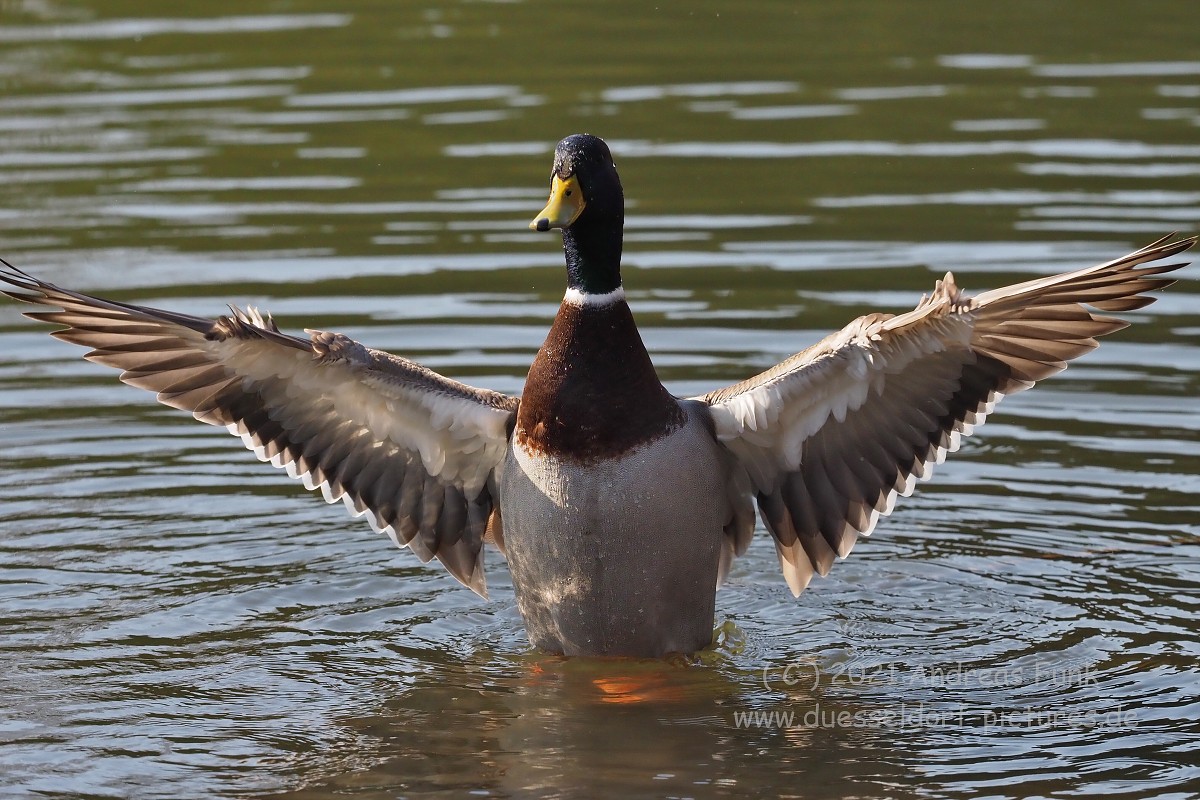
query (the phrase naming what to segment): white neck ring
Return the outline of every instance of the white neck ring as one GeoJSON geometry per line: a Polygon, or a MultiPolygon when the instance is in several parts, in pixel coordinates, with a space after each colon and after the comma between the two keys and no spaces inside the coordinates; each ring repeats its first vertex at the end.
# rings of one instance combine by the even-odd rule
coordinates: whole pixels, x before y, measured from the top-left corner
{"type": "Polygon", "coordinates": [[[566,290],[563,303],[582,307],[587,306],[596,307],[610,305],[625,299],[625,293],[622,285],[609,292],[601,294],[587,293],[573,287],[566,290]]]}

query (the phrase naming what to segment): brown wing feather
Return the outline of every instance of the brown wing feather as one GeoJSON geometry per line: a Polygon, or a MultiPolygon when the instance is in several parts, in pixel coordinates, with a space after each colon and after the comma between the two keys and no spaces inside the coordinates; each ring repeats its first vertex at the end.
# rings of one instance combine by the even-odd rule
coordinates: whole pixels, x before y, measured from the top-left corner
{"type": "Polygon", "coordinates": [[[859,535],[870,535],[880,516],[890,513],[897,497],[906,494],[983,422],[999,400],[1065,368],[1067,362],[1098,346],[1096,338],[1126,327],[1124,321],[1096,315],[1084,306],[1106,311],[1131,311],[1154,301],[1143,293],[1167,287],[1173,279],[1158,277],[1185,265],[1159,263],[1192,247],[1194,237],[1171,242],[1169,236],[1124,257],[1099,266],[1004,287],[969,298],[962,294],[949,273],[914,310],[898,316],[870,315],[757,376],[700,398],[711,405],[719,437],[734,454],[753,483],[761,516],[774,538],[784,576],[797,595],[815,572],[825,575],[837,557],[846,557],[859,535]]]}
{"type": "Polygon", "coordinates": [[[227,428],[261,459],[284,469],[332,502],[342,499],[355,515],[366,514],[374,529],[387,532],[398,545],[410,547],[424,562],[437,557],[458,580],[485,595],[481,544],[494,505],[489,474],[503,454],[517,399],[454,382],[410,361],[367,348],[339,334],[312,331],[309,340],[282,333],[268,315],[231,309],[231,315],[212,320],[101,299],[45,283],[1,261],[0,278],[18,290],[3,292],[17,300],[61,309],[26,313],[30,318],[65,326],[53,336],[91,349],[84,358],[121,370],[121,381],[154,392],[161,403],[191,412],[200,421],[227,428]]]}

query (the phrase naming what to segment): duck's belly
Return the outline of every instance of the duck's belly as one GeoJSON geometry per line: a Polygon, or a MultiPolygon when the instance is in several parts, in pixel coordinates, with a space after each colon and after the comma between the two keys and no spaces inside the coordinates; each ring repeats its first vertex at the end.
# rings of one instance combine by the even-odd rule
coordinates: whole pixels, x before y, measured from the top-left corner
{"type": "Polygon", "coordinates": [[[500,478],[499,492],[506,553],[519,606],[531,643],[542,650],[570,655],[658,656],[670,652],[692,652],[710,644],[713,628],[717,572],[723,526],[730,516],[726,484],[726,461],[703,420],[693,413],[683,428],[617,460],[583,465],[529,452],[511,445],[500,478]]]}

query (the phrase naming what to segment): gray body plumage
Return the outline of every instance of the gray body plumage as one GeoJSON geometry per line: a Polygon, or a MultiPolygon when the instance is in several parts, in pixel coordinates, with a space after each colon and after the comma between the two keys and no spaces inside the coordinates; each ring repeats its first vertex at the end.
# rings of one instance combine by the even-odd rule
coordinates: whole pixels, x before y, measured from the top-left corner
{"type": "Polygon", "coordinates": [[[572,462],[510,446],[498,477],[506,552],[519,606],[531,643],[544,650],[568,655],[614,653],[656,656],[669,652],[692,652],[708,645],[712,638],[716,586],[724,523],[730,516],[727,455],[714,438],[707,408],[699,402],[683,401],[688,418],[682,427],[617,459],[590,463],[572,462]]]}

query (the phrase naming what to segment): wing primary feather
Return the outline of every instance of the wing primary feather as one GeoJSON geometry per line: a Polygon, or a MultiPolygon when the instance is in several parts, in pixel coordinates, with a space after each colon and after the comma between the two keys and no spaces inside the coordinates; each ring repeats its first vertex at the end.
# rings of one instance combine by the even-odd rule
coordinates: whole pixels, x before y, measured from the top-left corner
{"type": "Polygon", "coordinates": [[[845,557],[860,534],[868,536],[879,518],[891,512],[897,497],[906,495],[992,413],[998,401],[1064,369],[1069,361],[1097,347],[1097,338],[1127,327],[1127,322],[1100,313],[1132,311],[1146,306],[1175,279],[1163,276],[1185,265],[1168,260],[1195,244],[1195,238],[1172,240],[1173,234],[1113,261],[1073,272],[1030,280],[967,297],[949,272],[911,311],[899,315],[870,314],[857,318],[840,331],[751,378],[695,398],[711,406],[717,436],[751,479],[760,514],[773,537],[784,575],[793,593],[804,587],[814,571],[825,575],[835,555],[845,557]]]}
{"type": "Polygon", "coordinates": [[[156,393],[159,402],[188,411],[199,421],[228,429],[261,459],[283,469],[331,502],[341,499],[353,515],[367,514],[373,528],[386,531],[399,544],[414,541],[413,551],[425,561],[436,554],[456,578],[484,595],[481,546],[495,503],[483,486],[504,454],[517,399],[455,382],[404,358],[372,350],[340,334],[313,331],[307,339],[282,333],[269,314],[231,306],[228,315],[207,319],[95,297],[40,281],[0,258],[0,280],[13,288],[3,293],[22,302],[48,307],[25,312],[32,320],[65,326],[51,335],[91,349],[86,358],[122,371],[121,380],[156,393]]]}

